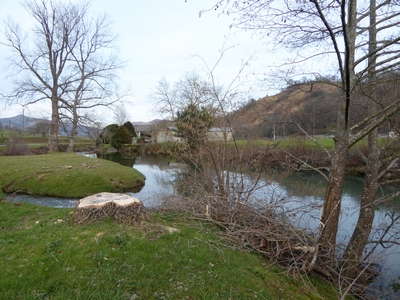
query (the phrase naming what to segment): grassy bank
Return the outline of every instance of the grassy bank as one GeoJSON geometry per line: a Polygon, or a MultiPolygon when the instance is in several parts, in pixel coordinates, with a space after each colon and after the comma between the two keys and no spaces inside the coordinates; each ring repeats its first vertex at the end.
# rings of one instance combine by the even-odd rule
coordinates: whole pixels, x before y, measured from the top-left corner
{"type": "Polygon", "coordinates": [[[215,228],[186,220],[181,215],[172,213],[152,214],[149,222],[135,228],[109,220],[76,227],[71,223],[72,209],[59,209],[37,206],[26,203],[20,204],[0,202],[0,269],[2,273],[0,280],[0,299],[179,299],[337,299],[337,295],[330,285],[316,278],[306,277],[295,279],[288,277],[280,268],[268,264],[258,255],[237,251],[224,246],[220,236],[215,228]]]}
{"type": "Polygon", "coordinates": [[[56,153],[51,154],[28,156],[16,156],[0,157],[0,190],[7,193],[18,192],[50,196],[72,198],[79,198],[100,192],[116,192],[132,190],[143,185],[145,179],[144,175],[132,168],[122,166],[116,163],[104,160],[89,158],[78,154],[56,153]]]}

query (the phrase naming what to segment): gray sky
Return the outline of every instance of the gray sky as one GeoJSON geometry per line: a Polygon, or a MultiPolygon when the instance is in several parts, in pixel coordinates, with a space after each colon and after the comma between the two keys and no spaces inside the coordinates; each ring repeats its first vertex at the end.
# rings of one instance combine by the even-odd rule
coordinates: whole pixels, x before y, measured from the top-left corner
{"type": "MultiPolygon", "coordinates": [[[[131,121],[147,121],[161,117],[152,111],[152,106],[149,99],[159,80],[164,77],[171,84],[183,77],[185,73],[198,69],[204,68],[204,63],[199,59],[190,57],[194,55],[199,55],[210,65],[214,64],[218,58],[225,40],[228,46],[240,44],[230,50],[216,69],[217,80],[221,83],[227,83],[233,79],[242,64],[242,60],[256,54],[257,59],[245,72],[251,74],[248,78],[252,83],[253,91],[248,95],[255,98],[264,96],[267,92],[260,89],[255,82],[255,76],[265,71],[262,66],[266,64],[268,56],[262,49],[262,41],[252,38],[249,32],[230,31],[229,26],[234,19],[224,16],[219,16],[217,12],[211,11],[199,17],[199,12],[210,7],[218,1],[214,0],[158,0],[148,1],[144,0],[92,0],[92,10],[96,13],[107,12],[114,22],[113,29],[118,36],[117,44],[120,58],[128,62],[126,68],[120,72],[120,84],[121,90],[129,88],[132,96],[127,97],[124,102],[131,121]]],[[[0,0],[0,17],[3,21],[8,15],[28,31],[32,22],[18,1],[0,0]]],[[[6,61],[7,55],[6,48],[0,45],[0,59],[1,75],[0,89],[5,90],[9,83],[7,79],[6,61]]],[[[4,110],[1,105],[0,117],[7,117],[22,114],[22,105],[15,105],[4,110]]],[[[49,102],[40,106],[32,107],[24,113],[35,117],[49,110],[49,102]]],[[[112,112],[107,111],[104,115],[106,124],[113,121],[112,112]]],[[[5,38],[0,34],[0,41],[5,38]]]]}

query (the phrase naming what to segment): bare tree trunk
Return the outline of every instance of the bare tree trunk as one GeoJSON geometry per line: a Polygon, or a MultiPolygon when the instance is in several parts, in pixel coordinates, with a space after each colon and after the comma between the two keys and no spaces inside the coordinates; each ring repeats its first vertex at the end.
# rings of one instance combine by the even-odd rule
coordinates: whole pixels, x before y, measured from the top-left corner
{"type": "Polygon", "coordinates": [[[331,168],[329,176],[329,179],[326,191],[322,217],[321,220],[321,230],[322,230],[320,243],[327,252],[328,250],[332,254],[332,258],[334,258],[334,246],[336,242],[341,205],[342,192],[348,152],[347,139],[342,137],[343,141],[336,143],[334,152],[332,156],[331,168]]]}
{"type": "Polygon", "coordinates": [[[67,152],[70,153],[72,153],[74,150],[75,141],[77,133],[77,125],[76,121],[73,121],[72,126],[72,131],[70,136],[69,143],[67,148],[67,152]]]}
{"type": "Polygon", "coordinates": [[[52,112],[50,128],[49,143],[49,151],[50,153],[56,151],[58,151],[58,140],[59,130],[58,132],[59,124],[59,120],[58,101],[58,96],[53,94],[51,99],[52,105],[52,112]]]}
{"type": "MultiPolygon", "coordinates": [[[[368,136],[368,158],[363,192],[361,198],[361,202],[359,218],[353,234],[342,258],[341,262],[341,266],[345,276],[354,280],[359,272],[359,266],[362,259],[362,255],[369,238],[371,232],[374,219],[374,201],[379,187],[378,176],[381,164],[379,159],[380,153],[378,142],[378,130],[376,127],[368,136]]],[[[369,73],[370,95],[368,110],[369,115],[375,115],[378,110],[376,99],[376,37],[377,33],[376,28],[376,0],[370,0],[370,16],[369,39],[369,54],[370,52],[369,63],[370,67],[368,73],[369,73]]],[[[376,122],[376,117],[370,121],[376,122]]]]}
{"type": "Polygon", "coordinates": [[[354,87],[356,83],[356,79],[354,70],[355,66],[355,49],[357,22],[357,0],[350,0],[348,3],[348,17],[345,9],[346,2],[343,2],[341,19],[345,44],[344,61],[344,70],[342,80],[342,85],[344,94],[344,98],[339,101],[337,120],[337,126],[335,140],[335,148],[332,157],[330,174],[325,196],[323,214],[321,218],[321,241],[322,248],[331,249],[329,263],[333,263],[335,259],[335,252],[333,247],[336,243],[336,239],[339,222],[342,194],[343,184],[349,147],[349,134],[350,136],[349,124],[350,106],[354,87]]]}
{"type": "Polygon", "coordinates": [[[72,111],[73,116],[72,121],[72,127],[70,135],[69,144],[67,148],[67,152],[71,154],[74,150],[75,140],[77,135],[78,119],[78,115],[76,105],[76,101],[74,101],[74,107],[72,111]]]}
{"type": "Polygon", "coordinates": [[[376,129],[368,136],[369,146],[369,150],[368,163],[366,171],[366,176],[361,201],[359,218],[355,229],[343,256],[341,264],[345,277],[350,278],[355,278],[359,271],[359,265],[362,259],[362,255],[366,245],[367,245],[372,228],[374,217],[374,202],[379,185],[378,182],[378,173],[380,165],[379,158],[378,134],[376,129]]]}

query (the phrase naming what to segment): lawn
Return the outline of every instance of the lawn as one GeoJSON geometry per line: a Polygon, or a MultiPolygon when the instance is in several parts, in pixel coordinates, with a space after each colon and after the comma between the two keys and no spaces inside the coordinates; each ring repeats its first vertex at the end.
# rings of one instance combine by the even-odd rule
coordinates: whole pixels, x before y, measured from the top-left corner
{"type": "Polygon", "coordinates": [[[98,159],[89,158],[78,154],[56,153],[51,154],[28,156],[0,156],[0,189],[4,192],[8,193],[19,192],[41,195],[70,198],[79,198],[101,192],[120,192],[129,191],[143,186],[145,178],[143,174],[130,167],[126,167],[114,162],[98,159]]]}
{"type": "Polygon", "coordinates": [[[149,220],[136,227],[120,224],[110,219],[81,226],[74,226],[71,221],[73,210],[44,207],[23,203],[0,202],[0,299],[166,299],[337,299],[337,294],[330,284],[319,279],[307,276],[290,277],[282,269],[269,263],[258,255],[237,250],[228,247],[218,229],[207,224],[192,221],[177,213],[169,212],[151,214],[149,220]]]}

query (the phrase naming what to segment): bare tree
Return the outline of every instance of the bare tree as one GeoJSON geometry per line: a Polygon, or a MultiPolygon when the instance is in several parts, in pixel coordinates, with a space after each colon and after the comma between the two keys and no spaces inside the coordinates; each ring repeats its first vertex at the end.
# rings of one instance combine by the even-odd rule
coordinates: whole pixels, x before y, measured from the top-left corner
{"type": "Polygon", "coordinates": [[[77,134],[77,128],[82,118],[83,120],[88,111],[100,106],[107,107],[120,100],[120,98],[112,94],[116,89],[116,85],[114,81],[116,77],[116,71],[122,67],[115,54],[113,53],[115,37],[111,31],[111,24],[107,15],[103,15],[95,20],[91,18],[83,19],[79,27],[80,31],[79,39],[75,45],[69,45],[71,54],[70,61],[76,64],[71,66],[74,76],[71,80],[61,100],[61,107],[63,112],[62,116],[70,120],[72,126],[70,134],[70,141],[66,152],[72,152],[74,147],[74,141],[77,134]]]}
{"type": "MultiPolygon", "coordinates": [[[[182,152],[186,161],[190,161],[202,170],[198,175],[199,182],[203,189],[211,188],[210,193],[216,193],[219,199],[225,201],[234,197],[235,189],[229,187],[230,182],[234,185],[238,184],[238,189],[244,189],[243,181],[243,174],[239,173],[235,174],[242,178],[237,180],[242,183],[232,181],[230,173],[226,172],[229,155],[242,157],[243,153],[236,146],[234,151],[229,154],[226,144],[232,140],[227,138],[233,134],[232,121],[235,117],[232,113],[244,100],[239,78],[244,71],[246,64],[242,64],[238,72],[227,86],[218,85],[215,76],[215,70],[226,53],[231,48],[223,48],[220,52],[220,57],[214,65],[209,66],[203,57],[196,56],[205,64],[205,71],[203,77],[199,71],[188,73],[171,87],[165,79],[161,80],[153,95],[153,99],[156,109],[163,115],[167,114],[170,120],[180,123],[182,115],[191,120],[185,123],[184,131],[189,132],[191,136],[199,135],[203,138],[196,140],[196,146],[187,151],[182,152]],[[200,131],[208,130],[211,125],[225,129],[219,143],[212,143],[209,134],[200,131]],[[213,188],[215,179],[217,188],[213,188]]],[[[238,161],[238,166],[242,165],[238,161]]]]}
{"type": "Polygon", "coordinates": [[[114,119],[116,123],[120,126],[122,126],[125,122],[129,121],[129,115],[125,107],[122,103],[115,105],[113,112],[114,110],[114,119]]]}
{"type": "Polygon", "coordinates": [[[43,138],[47,135],[49,134],[50,128],[50,121],[46,120],[41,120],[36,123],[33,128],[33,132],[36,134],[41,134],[43,138]]]}
{"type": "Polygon", "coordinates": [[[73,149],[73,142],[80,114],[79,110],[90,109],[100,105],[108,105],[114,101],[109,100],[111,90],[109,85],[115,77],[114,71],[121,66],[114,56],[105,56],[115,37],[111,34],[109,18],[105,15],[97,19],[92,18],[89,14],[89,3],[69,4],[48,0],[34,1],[26,0],[23,4],[24,9],[35,19],[36,25],[30,39],[26,39],[18,25],[11,20],[5,22],[5,33],[6,41],[4,45],[10,48],[13,54],[11,61],[15,77],[14,93],[9,97],[12,101],[19,100],[29,105],[42,101],[51,101],[51,125],[49,141],[49,151],[58,151],[58,128],[60,120],[60,109],[63,116],[69,116],[73,127],[71,137],[72,143],[68,149],[73,149]]]}
{"type": "MultiPolygon", "coordinates": [[[[400,60],[399,35],[396,29],[400,24],[400,4],[396,1],[378,0],[376,4],[358,0],[328,1],[313,0],[309,1],[272,1],[218,1],[214,8],[228,14],[237,16],[235,26],[264,33],[269,42],[275,47],[288,50],[292,55],[280,67],[280,73],[286,76],[300,74],[312,74],[317,78],[321,78],[321,64],[317,62],[322,59],[334,61],[336,65],[334,69],[339,78],[338,86],[342,93],[335,101],[337,105],[337,117],[336,132],[334,137],[335,147],[329,154],[331,163],[321,222],[319,241],[321,248],[318,253],[330,258],[326,261],[331,268],[331,276],[335,277],[335,246],[339,223],[344,177],[350,148],[363,138],[369,135],[370,153],[368,159],[368,174],[373,180],[366,183],[363,195],[373,199],[376,192],[376,179],[380,166],[376,159],[378,152],[375,148],[377,127],[400,110],[400,102],[398,98],[390,102],[379,101],[373,91],[385,74],[398,67],[400,60]],[[369,96],[364,98],[369,109],[366,117],[356,123],[352,122],[350,111],[355,99],[355,95],[361,89],[367,91],[369,96]],[[370,21],[370,15],[374,15],[376,19],[370,21]]],[[[362,219],[372,225],[373,215],[368,211],[369,216],[362,219]]],[[[360,241],[359,248],[363,248],[365,241],[360,241]]],[[[356,265],[360,262],[356,259],[352,265],[356,265]]],[[[364,206],[370,211],[371,205],[364,206]]],[[[363,234],[368,235],[368,229],[363,234]]]]}
{"type": "Polygon", "coordinates": [[[196,71],[185,74],[184,78],[176,82],[172,87],[163,77],[159,82],[152,96],[152,98],[156,111],[174,121],[176,121],[177,113],[185,110],[190,105],[198,109],[205,107],[212,116],[215,116],[215,113],[218,109],[218,105],[216,105],[214,95],[213,97],[212,85],[196,71]]]}
{"type": "MultiPolygon", "coordinates": [[[[380,151],[378,143],[378,128],[374,127],[368,134],[368,157],[366,160],[366,172],[364,188],[361,199],[359,219],[342,259],[342,267],[345,272],[346,277],[351,278],[356,278],[364,249],[367,244],[372,228],[374,217],[374,201],[376,197],[379,186],[379,171],[381,166],[380,159],[380,151]]],[[[379,109],[379,105],[376,101],[377,99],[376,90],[377,78],[376,74],[377,56],[377,33],[376,20],[377,22],[376,0],[370,0],[369,19],[369,30],[368,66],[368,86],[369,84],[368,97],[373,100],[368,102],[368,113],[371,119],[370,123],[376,123],[378,119],[376,115],[379,109]]]]}
{"type": "Polygon", "coordinates": [[[88,122],[87,130],[86,134],[87,134],[89,138],[96,142],[97,142],[102,131],[104,127],[104,123],[101,121],[99,121],[99,118],[96,118],[97,121],[92,121],[88,122]]]}

